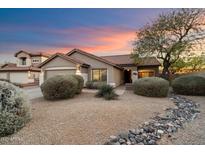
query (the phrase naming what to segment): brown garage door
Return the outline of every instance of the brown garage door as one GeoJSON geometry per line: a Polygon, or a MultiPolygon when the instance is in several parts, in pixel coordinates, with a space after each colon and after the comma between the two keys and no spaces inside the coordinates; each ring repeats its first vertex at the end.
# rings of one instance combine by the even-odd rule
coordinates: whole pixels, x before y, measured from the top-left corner
{"type": "Polygon", "coordinates": [[[76,73],[76,70],[74,69],[72,70],[47,70],[45,73],[45,80],[51,77],[58,75],[71,75],[76,73]]]}

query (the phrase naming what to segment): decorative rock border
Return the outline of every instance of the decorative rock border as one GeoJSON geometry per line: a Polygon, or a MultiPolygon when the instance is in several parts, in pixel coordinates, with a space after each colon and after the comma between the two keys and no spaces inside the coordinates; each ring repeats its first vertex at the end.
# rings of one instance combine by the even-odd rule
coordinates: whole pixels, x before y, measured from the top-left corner
{"type": "Polygon", "coordinates": [[[157,140],[161,139],[161,137],[165,134],[167,134],[170,138],[172,133],[177,132],[178,129],[182,127],[185,122],[187,122],[191,121],[196,118],[200,112],[198,109],[199,107],[200,106],[191,100],[181,96],[175,95],[171,95],[170,98],[176,106],[175,108],[170,108],[166,109],[166,111],[165,115],[161,116],[156,116],[152,118],[153,119],[148,122],[146,122],[142,125],[136,129],[132,129],[125,133],[120,134],[117,136],[110,136],[109,141],[104,144],[109,145],[137,145],[135,144],[142,145],[153,145],[157,144],[157,140]]]}

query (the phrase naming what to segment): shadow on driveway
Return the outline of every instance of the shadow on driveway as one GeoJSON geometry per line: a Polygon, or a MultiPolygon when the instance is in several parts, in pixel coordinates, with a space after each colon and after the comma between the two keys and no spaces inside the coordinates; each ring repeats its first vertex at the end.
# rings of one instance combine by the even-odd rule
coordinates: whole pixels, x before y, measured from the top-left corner
{"type": "Polygon", "coordinates": [[[43,96],[41,90],[39,86],[33,86],[31,87],[27,87],[23,88],[23,89],[28,96],[30,100],[32,99],[39,98],[43,96]]]}

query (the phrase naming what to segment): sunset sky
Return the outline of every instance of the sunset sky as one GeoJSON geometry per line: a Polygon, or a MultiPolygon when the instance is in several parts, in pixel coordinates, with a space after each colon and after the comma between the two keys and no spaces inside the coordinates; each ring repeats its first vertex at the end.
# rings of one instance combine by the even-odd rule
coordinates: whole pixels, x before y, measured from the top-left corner
{"type": "Polygon", "coordinates": [[[7,61],[14,61],[13,54],[20,50],[25,50],[31,52],[43,52],[52,53],[61,52],[65,53],[74,48],[77,48],[99,55],[128,54],[132,51],[132,42],[136,36],[135,32],[144,25],[155,18],[159,13],[168,11],[168,9],[0,9],[0,63],[7,61]]]}

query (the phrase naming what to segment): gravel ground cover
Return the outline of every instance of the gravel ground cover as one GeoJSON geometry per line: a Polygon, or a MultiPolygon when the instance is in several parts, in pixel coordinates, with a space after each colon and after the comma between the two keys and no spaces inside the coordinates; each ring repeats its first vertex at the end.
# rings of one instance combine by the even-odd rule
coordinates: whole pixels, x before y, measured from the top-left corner
{"type": "Polygon", "coordinates": [[[119,96],[119,100],[106,101],[106,100],[99,98],[95,98],[93,93],[84,92],[72,99],[57,101],[53,102],[44,100],[43,98],[40,98],[32,100],[32,109],[33,119],[21,130],[15,134],[7,137],[0,138],[0,144],[104,144],[111,135],[119,134],[121,132],[127,131],[131,128],[138,126],[159,113],[163,113],[166,108],[174,107],[174,104],[167,98],[151,98],[140,96],[134,95],[132,91],[125,91],[124,94],[119,96]]]}
{"type": "Polygon", "coordinates": [[[192,122],[200,113],[199,106],[200,105],[195,102],[182,96],[172,94],[172,95],[169,96],[170,98],[176,106],[173,108],[167,108],[165,113],[154,117],[151,120],[146,122],[139,127],[131,129],[127,132],[125,132],[116,136],[112,135],[108,141],[104,144],[113,145],[133,145],[137,144],[144,145],[153,145],[158,144],[158,141],[165,135],[169,136],[167,137],[172,137],[172,134],[177,132],[180,128],[183,128],[184,124],[188,122],[192,122]]]}
{"type": "Polygon", "coordinates": [[[173,134],[172,137],[168,137],[166,136],[160,140],[159,144],[166,144],[189,145],[195,144],[196,145],[203,144],[204,146],[205,142],[205,97],[193,96],[185,96],[188,98],[196,102],[200,105],[200,113],[196,119],[190,123],[188,123],[184,125],[184,129],[180,129],[177,133],[173,134]]]}

